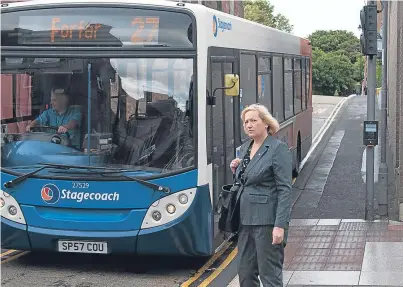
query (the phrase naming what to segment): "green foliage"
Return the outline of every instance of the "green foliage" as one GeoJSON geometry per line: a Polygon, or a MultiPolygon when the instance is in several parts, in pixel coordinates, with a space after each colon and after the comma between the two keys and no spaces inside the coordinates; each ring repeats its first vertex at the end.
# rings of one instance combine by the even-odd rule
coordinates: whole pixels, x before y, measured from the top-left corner
{"type": "Polygon", "coordinates": [[[318,30],[311,34],[308,38],[311,42],[312,46],[326,52],[333,52],[348,56],[352,63],[355,63],[357,59],[361,56],[360,45],[360,40],[351,32],[346,31],[342,30],[329,30],[331,31],[318,30]]]}
{"type": "Polygon", "coordinates": [[[382,61],[378,59],[377,58],[376,65],[376,87],[378,88],[382,87],[382,61]]]}
{"type": "Polygon", "coordinates": [[[360,47],[360,40],[351,32],[340,30],[332,30],[328,31],[318,30],[307,37],[311,42],[313,50],[313,57],[312,62],[313,70],[312,83],[315,93],[326,95],[340,95],[344,96],[356,91],[357,83],[361,83],[364,77],[365,57],[361,54],[360,47]]]}
{"type": "Polygon", "coordinates": [[[353,73],[354,75],[354,66],[348,57],[335,52],[331,52],[327,53],[319,49],[313,49],[313,68],[312,72],[313,90],[325,95],[346,95],[354,84],[353,73]]]}
{"type": "Polygon", "coordinates": [[[280,14],[274,15],[274,6],[270,4],[270,2],[266,0],[248,0],[244,2],[244,17],[249,20],[274,28],[287,32],[291,33],[293,29],[293,25],[290,24],[288,19],[284,15],[280,14]]]}
{"type": "Polygon", "coordinates": [[[354,79],[355,81],[360,83],[363,81],[364,77],[365,60],[365,56],[363,55],[360,56],[356,58],[356,62],[354,64],[354,79]]]}

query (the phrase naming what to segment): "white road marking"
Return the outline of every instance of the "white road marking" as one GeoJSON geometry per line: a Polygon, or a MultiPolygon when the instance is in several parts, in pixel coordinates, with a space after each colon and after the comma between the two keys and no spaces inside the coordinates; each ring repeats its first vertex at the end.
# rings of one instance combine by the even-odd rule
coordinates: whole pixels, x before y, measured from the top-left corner
{"type": "Polygon", "coordinates": [[[314,114],[319,114],[323,113],[328,109],[326,108],[320,108],[316,109],[313,113],[314,114]]]}
{"type": "Polygon", "coordinates": [[[352,97],[357,96],[354,94],[345,98],[339,102],[333,110],[332,112],[326,120],[324,124],[315,136],[312,141],[312,145],[306,156],[302,161],[300,165],[300,170],[301,170],[306,162],[321,140],[335,118],[341,109],[341,108],[346,101],[352,97]]]}

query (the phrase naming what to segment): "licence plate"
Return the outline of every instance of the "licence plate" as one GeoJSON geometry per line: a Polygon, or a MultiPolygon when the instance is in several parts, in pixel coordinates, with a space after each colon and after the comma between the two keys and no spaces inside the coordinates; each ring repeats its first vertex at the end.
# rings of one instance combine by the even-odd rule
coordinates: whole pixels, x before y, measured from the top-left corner
{"type": "Polygon", "coordinates": [[[58,240],[58,251],[61,252],[85,253],[99,253],[104,254],[108,253],[107,246],[107,242],[101,242],[79,241],[64,241],[60,240],[59,242],[58,240]]]}

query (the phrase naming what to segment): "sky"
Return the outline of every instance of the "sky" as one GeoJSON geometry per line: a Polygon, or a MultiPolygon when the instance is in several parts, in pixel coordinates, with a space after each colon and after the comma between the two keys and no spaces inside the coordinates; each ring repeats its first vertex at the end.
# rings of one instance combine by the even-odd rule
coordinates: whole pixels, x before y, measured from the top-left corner
{"type": "Polygon", "coordinates": [[[281,13],[289,19],[290,23],[294,26],[293,33],[298,36],[306,38],[308,35],[316,30],[347,30],[353,32],[358,38],[361,32],[358,28],[360,24],[360,11],[367,2],[363,0],[268,0],[274,7],[274,14],[281,13]]]}

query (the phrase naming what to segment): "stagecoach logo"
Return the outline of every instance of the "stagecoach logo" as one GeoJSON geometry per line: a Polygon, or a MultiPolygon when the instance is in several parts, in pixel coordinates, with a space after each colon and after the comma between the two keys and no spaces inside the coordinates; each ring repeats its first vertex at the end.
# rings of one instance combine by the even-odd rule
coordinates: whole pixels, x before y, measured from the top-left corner
{"type": "Polygon", "coordinates": [[[57,186],[56,186],[52,184],[47,184],[43,186],[41,190],[41,196],[44,201],[49,204],[54,204],[59,200],[60,196],[60,191],[57,186]]]}
{"type": "Polygon", "coordinates": [[[73,200],[79,203],[89,200],[98,201],[119,201],[119,193],[115,192],[108,193],[86,192],[82,192],[72,191],[67,189],[63,189],[60,191],[58,187],[53,184],[47,184],[42,187],[41,192],[41,196],[44,202],[50,204],[54,204],[59,201],[59,199],[69,200],[73,200]]]}
{"type": "Polygon", "coordinates": [[[232,26],[231,22],[226,22],[222,21],[214,15],[213,18],[213,31],[214,37],[217,37],[218,31],[220,28],[223,33],[226,30],[232,30],[232,26]]]}

